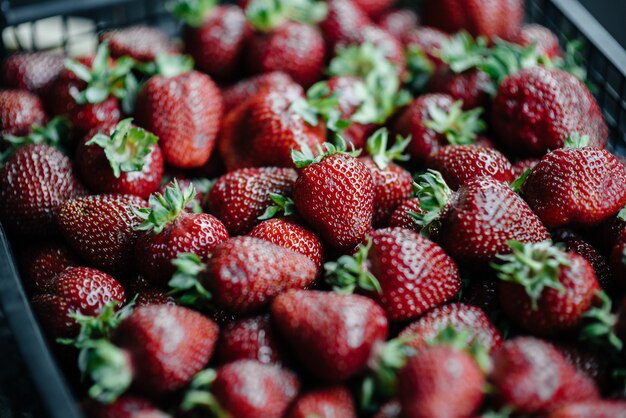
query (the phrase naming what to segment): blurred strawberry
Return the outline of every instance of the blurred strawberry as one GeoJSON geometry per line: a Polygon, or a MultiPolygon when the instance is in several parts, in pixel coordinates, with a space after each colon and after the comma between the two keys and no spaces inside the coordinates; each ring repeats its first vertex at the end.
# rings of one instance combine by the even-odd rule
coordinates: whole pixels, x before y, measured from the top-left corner
{"type": "Polygon", "coordinates": [[[4,59],[1,70],[2,80],[4,86],[10,89],[28,90],[29,91],[43,97],[47,94],[50,87],[62,71],[65,58],[62,54],[49,52],[21,52],[10,55],[4,59]]]}
{"type": "Polygon", "coordinates": [[[117,29],[106,31],[100,34],[99,38],[101,42],[108,42],[111,56],[116,59],[125,56],[129,56],[134,59],[141,62],[147,62],[154,61],[159,54],[175,54],[181,52],[177,44],[170,40],[166,33],[157,28],[143,25],[138,25],[125,28],[117,29]]]}
{"type": "Polygon", "coordinates": [[[412,230],[418,232],[422,229],[416,222],[414,217],[409,214],[412,212],[417,213],[421,213],[422,211],[419,199],[414,197],[406,200],[396,207],[389,220],[389,227],[394,228],[402,228],[412,230]]]}
{"type": "Polygon", "coordinates": [[[283,72],[277,71],[262,74],[243,79],[232,85],[223,89],[222,94],[224,102],[224,112],[227,114],[241,104],[261,90],[272,88],[280,88],[294,83],[290,76],[283,72]]]}
{"type": "Polygon", "coordinates": [[[544,55],[551,59],[557,58],[562,53],[558,37],[552,31],[545,27],[537,24],[525,24],[514,37],[509,40],[514,43],[523,46],[528,46],[535,45],[539,55],[544,55]]]}
{"type": "Polygon", "coordinates": [[[333,52],[339,44],[344,43],[349,40],[357,37],[364,27],[371,25],[371,21],[364,11],[351,0],[328,0],[328,13],[325,19],[319,25],[321,29],[329,51],[333,52]]]}
{"type": "Polygon", "coordinates": [[[168,418],[171,416],[158,409],[146,399],[134,396],[123,396],[110,404],[103,404],[93,401],[86,404],[83,410],[93,418],[168,418]]]}
{"type": "Polygon", "coordinates": [[[0,90],[0,138],[8,135],[19,136],[23,136],[31,133],[33,125],[43,126],[47,121],[47,116],[44,110],[43,105],[39,98],[34,94],[26,91],[14,90],[0,90]]]}
{"type": "Polygon", "coordinates": [[[313,416],[317,417],[332,418],[356,418],[357,416],[355,405],[350,392],[344,387],[338,386],[329,388],[315,390],[299,396],[294,402],[285,416],[285,418],[309,418],[313,416]]]}
{"type": "Polygon", "coordinates": [[[29,293],[33,294],[46,293],[51,293],[57,275],[69,267],[78,266],[78,261],[75,255],[63,244],[55,242],[44,242],[25,248],[18,256],[22,283],[29,293]]]}
{"type": "Polygon", "coordinates": [[[418,27],[419,23],[419,19],[416,13],[412,10],[408,8],[400,8],[396,9],[392,9],[388,10],[377,17],[376,22],[381,28],[393,34],[398,40],[402,41],[405,36],[418,27]]]}
{"type": "Polygon", "coordinates": [[[284,363],[284,356],[281,352],[280,346],[270,321],[269,315],[260,315],[228,323],[221,331],[216,353],[216,356],[219,364],[225,364],[240,360],[249,359],[258,361],[265,364],[277,364],[284,363]]]}
{"type": "Polygon", "coordinates": [[[626,416],[626,402],[619,400],[594,400],[578,402],[573,401],[552,411],[548,416],[548,418],[614,418],[624,416],[626,416]]]}

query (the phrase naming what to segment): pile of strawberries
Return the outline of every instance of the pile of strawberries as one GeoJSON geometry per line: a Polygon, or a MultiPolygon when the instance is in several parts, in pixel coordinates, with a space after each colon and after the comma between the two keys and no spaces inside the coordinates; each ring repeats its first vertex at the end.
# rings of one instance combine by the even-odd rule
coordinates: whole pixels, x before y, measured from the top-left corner
{"type": "Polygon", "coordinates": [[[418,11],[394,5],[394,0],[243,0],[240,5],[215,5],[213,0],[182,0],[172,3],[172,13],[184,22],[181,43],[155,29],[141,26],[104,32],[95,55],[73,58],[46,52],[13,54],[3,61],[0,101],[0,219],[13,244],[32,307],[61,362],[76,385],[86,416],[96,418],[309,418],[626,417],[626,302],[626,165],[606,149],[609,133],[574,46],[562,49],[556,36],[541,25],[523,25],[523,0],[423,0],[418,11]]]}

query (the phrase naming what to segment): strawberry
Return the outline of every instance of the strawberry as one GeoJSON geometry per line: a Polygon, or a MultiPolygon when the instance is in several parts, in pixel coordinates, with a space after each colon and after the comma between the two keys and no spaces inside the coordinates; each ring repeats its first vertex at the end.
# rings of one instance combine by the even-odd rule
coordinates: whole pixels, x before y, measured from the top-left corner
{"type": "Polygon", "coordinates": [[[588,147],[582,148],[567,148],[556,150],[544,156],[531,172],[523,186],[524,197],[547,227],[560,227],[570,225],[589,225],[596,224],[613,216],[626,204],[626,168],[609,151],[588,147]]]}
{"type": "Polygon", "coordinates": [[[406,8],[400,8],[396,9],[390,9],[383,13],[376,19],[376,23],[383,29],[394,35],[397,39],[402,41],[405,36],[418,27],[419,23],[419,19],[417,15],[413,10],[406,8]]]}
{"type": "Polygon", "coordinates": [[[477,134],[484,130],[486,126],[480,118],[481,109],[464,112],[460,101],[454,102],[451,96],[435,94],[428,94],[415,99],[400,116],[395,123],[394,129],[396,133],[405,137],[411,136],[411,141],[407,149],[413,160],[420,165],[426,164],[429,158],[441,147],[448,144],[456,145],[473,144],[477,138],[477,134]]]}
{"type": "Polygon", "coordinates": [[[117,280],[103,272],[95,269],[84,267],[68,267],[56,276],[51,284],[50,292],[35,296],[31,301],[33,308],[49,335],[56,337],[65,337],[77,334],[80,328],[71,315],[76,313],[88,316],[97,316],[107,304],[113,301],[123,305],[126,300],[124,288],[117,280]]]}
{"type": "Polygon", "coordinates": [[[468,110],[480,107],[486,108],[489,107],[492,99],[489,93],[492,85],[491,79],[485,72],[478,70],[472,70],[461,73],[456,73],[450,70],[437,72],[432,75],[428,82],[427,88],[429,92],[434,93],[449,95],[455,100],[463,100],[463,109],[468,110]]]}
{"type": "Polygon", "coordinates": [[[511,40],[514,43],[523,46],[527,46],[536,45],[537,53],[552,59],[559,57],[562,53],[558,37],[552,31],[545,27],[537,24],[525,24],[520,30],[511,40]]]}
{"type": "Polygon", "coordinates": [[[302,151],[293,153],[294,162],[300,170],[293,194],[293,198],[299,213],[324,240],[335,249],[344,250],[352,248],[361,242],[369,230],[372,221],[374,194],[372,177],[368,168],[355,157],[345,152],[345,143],[337,147],[325,143],[326,152],[314,157],[309,147],[303,146],[302,151]]]}
{"type": "Polygon", "coordinates": [[[360,157],[359,160],[370,170],[374,187],[374,205],[373,226],[382,227],[387,225],[391,215],[398,205],[411,196],[413,179],[411,173],[394,163],[393,160],[406,161],[409,157],[402,154],[409,143],[411,139],[396,138],[396,142],[388,151],[387,147],[388,139],[388,132],[385,128],[381,128],[372,135],[367,141],[367,151],[369,155],[360,157]]]}
{"type": "Polygon", "coordinates": [[[65,58],[62,54],[47,52],[22,52],[10,55],[4,59],[0,72],[2,75],[2,82],[5,87],[11,89],[27,90],[38,95],[43,96],[47,94],[48,90],[63,69],[63,63],[65,58]]]}
{"type": "Polygon", "coordinates": [[[253,96],[261,90],[272,88],[279,88],[290,85],[295,83],[290,76],[283,72],[275,71],[253,76],[243,79],[232,85],[222,90],[222,95],[224,102],[224,112],[227,114],[249,98],[253,96]]]}
{"type": "Polygon", "coordinates": [[[577,371],[590,377],[596,384],[600,390],[605,390],[611,386],[611,380],[610,365],[612,361],[609,356],[605,355],[595,347],[582,345],[576,340],[566,340],[562,342],[555,343],[556,347],[564,357],[568,364],[572,365],[577,371]]]}
{"type": "Polygon", "coordinates": [[[401,41],[406,45],[409,56],[420,57],[426,60],[426,64],[422,64],[422,68],[429,72],[444,70],[447,66],[441,59],[440,52],[441,48],[450,40],[450,35],[437,29],[430,27],[419,27],[405,34],[401,41]]]}
{"type": "Polygon", "coordinates": [[[405,75],[407,64],[404,52],[403,44],[391,33],[375,25],[368,25],[363,28],[350,39],[347,40],[347,44],[351,45],[353,44],[360,45],[367,43],[372,45],[383,53],[384,57],[394,66],[398,74],[405,75]]]}
{"type": "Polygon", "coordinates": [[[169,39],[166,33],[157,28],[143,25],[138,25],[125,28],[106,31],[100,34],[99,38],[101,42],[108,42],[111,56],[116,59],[125,56],[129,56],[134,59],[141,62],[147,62],[154,61],[159,54],[175,54],[180,52],[179,46],[169,39]]]}
{"type": "Polygon", "coordinates": [[[584,258],[574,253],[565,252],[552,245],[550,241],[528,244],[512,241],[508,243],[513,252],[498,257],[502,264],[493,266],[498,272],[498,276],[502,281],[499,286],[500,304],[502,310],[516,323],[536,335],[551,336],[568,332],[580,325],[584,314],[592,305],[596,291],[600,290],[594,270],[584,258]]]}
{"type": "Polygon", "coordinates": [[[459,303],[452,303],[434,308],[419,319],[406,327],[400,332],[399,337],[407,341],[408,345],[418,350],[427,346],[447,327],[452,327],[459,332],[465,331],[469,333],[472,342],[478,342],[490,352],[494,352],[502,345],[502,337],[483,310],[477,307],[459,303]]]}
{"type": "Polygon", "coordinates": [[[169,418],[169,415],[159,410],[146,399],[134,396],[122,396],[114,402],[108,405],[95,402],[90,402],[85,406],[84,410],[91,418],[169,418]]]}
{"type": "Polygon", "coordinates": [[[158,190],[159,193],[164,194],[167,188],[173,180],[177,181],[181,190],[189,188],[190,186],[194,188],[196,194],[193,200],[187,204],[185,210],[189,212],[201,213],[202,209],[206,202],[207,196],[214,183],[212,181],[204,179],[195,179],[191,180],[187,178],[176,175],[171,181],[162,183],[158,190]]]}
{"type": "Polygon", "coordinates": [[[47,117],[40,99],[34,94],[26,91],[14,90],[0,90],[0,138],[7,135],[22,136],[29,134],[32,130],[33,125],[44,125],[47,121],[47,117]]]}
{"type": "Polygon", "coordinates": [[[208,75],[191,70],[191,62],[182,57],[160,55],[155,62],[157,74],[151,77],[143,86],[139,92],[136,100],[135,115],[138,125],[155,134],[159,139],[159,144],[163,151],[166,163],[179,168],[192,168],[201,166],[209,160],[222,122],[223,106],[221,95],[218,88],[208,75]]]}
{"type": "Polygon", "coordinates": [[[265,364],[252,360],[240,360],[222,366],[216,370],[209,369],[199,373],[191,384],[191,388],[187,393],[182,405],[183,410],[205,410],[212,416],[246,418],[282,418],[286,412],[291,402],[297,397],[300,385],[296,375],[276,365],[265,364]]]}
{"type": "Polygon", "coordinates": [[[140,232],[136,230],[143,221],[133,212],[134,208],[146,207],[146,202],[136,196],[128,195],[98,195],[68,200],[60,206],[57,216],[58,225],[65,239],[73,250],[90,264],[122,278],[130,275],[135,269],[135,261],[133,255],[134,246],[140,232]]]}
{"type": "Polygon", "coordinates": [[[228,323],[221,331],[220,337],[217,348],[216,355],[219,364],[224,364],[246,359],[255,360],[265,364],[277,364],[284,363],[284,357],[281,351],[280,346],[270,321],[269,315],[260,315],[228,323]]]}
{"type": "Polygon", "coordinates": [[[536,165],[539,161],[539,159],[532,158],[526,159],[519,160],[512,165],[512,173],[514,178],[518,178],[528,170],[532,170],[536,165]]]}
{"type": "Polygon", "coordinates": [[[344,43],[351,39],[355,39],[364,27],[371,25],[371,21],[364,11],[357,6],[353,0],[328,0],[328,13],[325,19],[319,23],[329,51],[334,51],[339,44],[344,43]]]}
{"type": "Polygon", "coordinates": [[[211,189],[208,195],[207,200],[209,211],[217,217],[224,224],[231,235],[239,235],[247,233],[260,221],[259,219],[272,204],[271,194],[287,196],[291,195],[297,178],[297,174],[294,169],[271,167],[251,168],[237,170],[220,177],[211,189]]]}
{"type": "Polygon", "coordinates": [[[339,382],[365,370],[376,346],[385,340],[387,333],[387,321],[383,310],[374,302],[363,296],[300,290],[292,290],[276,297],[271,306],[272,318],[278,329],[302,366],[319,379],[329,382],[339,382]]]}
{"type": "Polygon", "coordinates": [[[19,262],[22,284],[31,294],[47,293],[51,292],[57,275],[69,267],[73,267],[78,265],[78,261],[75,256],[65,245],[55,242],[43,242],[26,248],[19,256],[19,262]]]}
{"type": "Polygon", "coordinates": [[[558,69],[549,69],[535,66],[520,71],[505,78],[499,88],[493,103],[491,117],[493,130],[502,143],[516,153],[532,156],[541,156],[549,150],[563,147],[567,138],[574,133],[589,136],[589,145],[603,149],[607,143],[608,130],[600,109],[586,86],[575,76],[558,69]]]}
{"type": "Polygon", "coordinates": [[[380,17],[383,13],[391,8],[395,2],[392,0],[353,0],[356,6],[363,10],[366,14],[372,18],[380,17]]]}
{"type": "Polygon", "coordinates": [[[422,211],[419,199],[414,197],[406,200],[396,207],[389,220],[389,227],[394,228],[402,228],[412,230],[418,232],[422,229],[415,221],[414,217],[410,215],[411,212],[420,213],[422,211]]]}
{"type": "Polygon", "coordinates": [[[548,416],[548,418],[614,418],[626,416],[626,402],[617,400],[594,400],[578,402],[574,401],[558,408],[552,411],[548,416]]]}
{"type": "Polygon", "coordinates": [[[393,400],[388,402],[381,407],[373,418],[401,418],[401,406],[398,400],[393,400]]]}
{"type": "Polygon", "coordinates": [[[325,264],[327,281],[340,289],[351,291],[357,286],[368,292],[385,311],[390,321],[400,321],[414,318],[454,297],[460,290],[460,280],[457,268],[451,258],[446,255],[440,247],[415,232],[400,228],[379,229],[370,234],[367,244],[360,246],[355,256],[343,256],[335,263],[325,264]]]}
{"type": "Polygon", "coordinates": [[[46,145],[28,145],[18,149],[10,158],[0,172],[0,218],[7,229],[12,232],[32,236],[44,236],[53,234],[56,230],[55,219],[55,213],[58,208],[65,200],[82,195],[83,190],[74,175],[70,160],[58,150],[46,145]]]}
{"type": "Polygon", "coordinates": [[[315,264],[319,270],[322,266],[322,262],[324,254],[324,248],[319,238],[312,232],[299,224],[288,219],[280,218],[265,220],[253,228],[248,235],[253,237],[258,238],[300,253],[310,258],[315,264]]]}
{"type": "Polygon", "coordinates": [[[524,16],[524,2],[520,0],[491,0],[487,2],[480,0],[426,0],[422,6],[422,15],[425,25],[435,27],[450,33],[454,33],[464,30],[475,36],[483,35],[491,39],[500,38],[509,39],[520,31],[524,16]]]}
{"type": "Polygon", "coordinates": [[[91,131],[78,146],[76,153],[77,169],[85,185],[95,193],[106,193],[129,194],[135,195],[146,200],[160,185],[164,169],[163,154],[160,148],[157,144],[158,138],[145,130],[131,125],[132,119],[125,119],[114,126],[102,126],[91,131]]]}
{"type": "Polygon", "coordinates": [[[291,406],[284,418],[309,418],[313,416],[317,417],[332,418],[357,418],[354,402],[349,391],[345,387],[338,386],[329,388],[315,390],[299,396],[291,406]]]}
{"type": "Polygon", "coordinates": [[[499,151],[481,146],[467,145],[449,145],[441,148],[431,156],[429,163],[430,167],[440,172],[447,184],[453,189],[457,189],[469,180],[479,177],[489,177],[502,182],[509,183],[514,180],[512,173],[512,167],[508,159],[499,151]]]}
{"type": "Polygon", "coordinates": [[[555,347],[544,341],[529,337],[518,337],[506,342],[500,350],[494,355],[494,364],[490,379],[495,388],[497,396],[502,402],[514,408],[516,412],[529,414],[546,412],[556,409],[560,406],[571,402],[597,399],[598,395],[597,390],[589,378],[579,373],[565,361],[563,357],[555,347]]]}
{"type": "Polygon", "coordinates": [[[152,195],[149,200],[149,208],[140,208],[134,212],[144,222],[135,229],[145,232],[138,237],[135,247],[135,259],[139,270],[149,283],[156,285],[165,285],[174,273],[176,269],[172,262],[180,253],[193,253],[205,262],[209,257],[211,252],[221,243],[228,239],[228,233],[225,227],[218,219],[211,215],[203,213],[198,214],[186,212],[185,208],[194,198],[196,192],[192,184],[182,192],[176,180],[172,185],[167,187],[164,194],[157,193],[152,195]]]}

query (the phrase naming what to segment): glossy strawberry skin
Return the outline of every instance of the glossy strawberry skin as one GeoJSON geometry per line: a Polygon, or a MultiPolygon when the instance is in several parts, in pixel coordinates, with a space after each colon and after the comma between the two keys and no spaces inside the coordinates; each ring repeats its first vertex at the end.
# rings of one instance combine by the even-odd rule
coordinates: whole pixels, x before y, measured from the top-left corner
{"type": "Polygon", "coordinates": [[[336,46],[341,43],[345,43],[350,39],[356,38],[364,27],[371,24],[371,21],[364,11],[359,8],[352,0],[330,0],[328,3],[329,12],[325,20],[320,23],[320,29],[321,29],[329,51],[335,51],[336,46]]]}
{"type": "Polygon", "coordinates": [[[425,347],[413,357],[409,358],[408,362],[398,375],[398,397],[402,406],[402,416],[408,418],[443,417],[441,416],[455,417],[470,416],[481,405],[484,395],[482,388],[486,379],[477,364],[470,354],[450,347],[442,346],[425,347]]]}
{"type": "Polygon", "coordinates": [[[372,243],[368,256],[369,271],[378,279],[382,291],[371,295],[386,312],[390,321],[400,321],[414,318],[454,297],[459,292],[461,283],[457,268],[452,259],[446,255],[439,246],[413,231],[399,228],[390,228],[374,231],[370,236],[372,243]]]}
{"type": "Polygon", "coordinates": [[[421,229],[412,216],[410,216],[409,212],[422,213],[422,211],[419,198],[411,198],[406,200],[396,207],[389,220],[389,227],[394,228],[402,228],[419,232],[421,229]]]}
{"type": "Polygon", "coordinates": [[[48,119],[41,101],[35,94],[26,91],[14,90],[0,90],[0,136],[9,135],[24,136],[31,132],[33,124],[44,126],[48,119]]]}
{"type": "Polygon", "coordinates": [[[601,353],[596,348],[585,345],[581,345],[578,341],[570,339],[568,339],[554,343],[556,347],[563,356],[567,363],[571,365],[580,373],[590,377],[601,391],[605,391],[611,387],[611,360],[601,353]]]}
{"type": "Polygon", "coordinates": [[[479,107],[486,108],[490,108],[492,98],[489,92],[492,85],[491,79],[485,72],[476,70],[471,70],[461,73],[455,73],[450,70],[444,70],[442,71],[436,71],[429,80],[427,87],[429,92],[449,95],[455,100],[463,100],[463,109],[468,110],[479,107]]]}
{"type": "Polygon", "coordinates": [[[197,68],[215,78],[219,80],[230,80],[237,76],[241,70],[244,47],[252,34],[252,30],[246,19],[245,13],[240,7],[233,5],[223,5],[213,8],[200,27],[185,26],[183,30],[183,38],[185,46],[185,52],[193,57],[197,68]]]}
{"type": "Polygon", "coordinates": [[[340,382],[364,370],[376,346],[385,340],[388,326],[384,311],[374,302],[364,296],[300,290],[287,292],[277,297],[273,302],[271,308],[272,319],[288,345],[302,366],[319,379],[328,382],[340,382]],[[358,339],[351,338],[358,334],[358,339]]]}
{"type": "Polygon", "coordinates": [[[240,360],[248,359],[257,361],[266,364],[279,364],[284,363],[284,360],[277,337],[270,322],[270,315],[260,315],[238,320],[225,325],[221,331],[216,353],[216,356],[219,364],[225,364],[240,360]]]}
{"type": "Polygon", "coordinates": [[[551,59],[553,59],[561,55],[561,50],[558,37],[546,27],[536,24],[527,24],[521,27],[521,31],[510,40],[514,43],[523,46],[527,46],[536,45],[536,52],[541,55],[544,55],[551,59]]]}
{"type": "Polygon", "coordinates": [[[63,236],[73,250],[90,264],[121,277],[126,277],[135,270],[135,261],[133,255],[134,244],[141,233],[135,229],[141,224],[140,218],[134,214],[133,208],[147,207],[146,202],[136,196],[128,195],[95,195],[67,201],[60,206],[57,217],[58,226],[63,236]]]}
{"type": "Polygon", "coordinates": [[[259,417],[274,418],[281,418],[297,395],[300,387],[298,379],[294,374],[276,365],[263,364],[252,360],[241,360],[221,367],[217,371],[217,377],[212,386],[212,390],[220,405],[230,416],[241,418],[255,418],[259,417]]]}
{"type": "Polygon", "coordinates": [[[440,172],[450,188],[457,189],[467,181],[477,177],[489,177],[502,182],[509,183],[514,180],[512,173],[512,166],[506,157],[497,150],[473,145],[449,145],[441,148],[430,158],[429,165],[432,168],[440,172]]]}
{"type": "Polygon", "coordinates": [[[626,404],[624,401],[616,400],[596,400],[594,401],[573,402],[560,407],[552,412],[548,416],[548,418],[610,418],[626,416],[626,404]]]}
{"type": "Polygon", "coordinates": [[[292,78],[284,72],[279,71],[275,71],[249,77],[241,80],[234,84],[223,89],[222,94],[224,102],[224,110],[226,114],[260,91],[265,89],[280,88],[287,85],[295,84],[292,78]]]}
{"type": "Polygon", "coordinates": [[[10,55],[3,61],[1,70],[3,85],[11,89],[27,90],[44,97],[51,85],[63,69],[65,57],[61,54],[46,52],[23,52],[10,55]]]}
{"type": "Polygon", "coordinates": [[[110,53],[113,58],[119,58],[123,56],[129,56],[137,61],[146,62],[154,61],[159,54],[176,54],[180,53],[180,48],[168,38],[167,34],[156,28],[143,25],[138,25],[125,28],[117,29],[105,32],[100,35],[100,41],[109,41],[109,47],[110,53]]]}
{"type": "Polygon", "coordinates": [[[223,105],[220,91],[210,77],[196,71],[192,71],[168,78],[158,75],[149,79],[138,94],[135,111],[136,123],[159,137],[159,144],[162,148],[166,163],[179,168],[191,168],[201,166],[208,161],[213,150],[223,117],[223,105]]]}
{"type": "Polygon", "coordinates": [[[237,314],[243,314],[257,311],[268,303],[279,294],[293,288],[306,288],[314,282],[317,276],[317,266],[307,257],[295,251],[275,245],[263,240],[251,237],[235,237],[218,246],[213,252],[207,266],[207,286],[212,292],[215,303],[225,310],[237,314]]]}
{"type": "Polygon", "coordinates": [[[29,236],[41,236],[52,235],[56,230],[55,213],[58,208],[65,200],[82,195],[84,192],[74,175],[71,161],[59,151],[47,145],[28,145],[18,149],[0,171],[0,217],[5,228],[12,232],[29,236]]]}
{"type": "Polygon", "coordinates": [[[88,403],[83,410],[93,418],[167,418],[170,416],[159,410],[147,400],[139,397],[126,395],[119,398],[114,402],[110,404],[103,404],[93,401],[88,403]]]}
{"type": "Polygon", "coordinates": [[[112,342],[126,353],[132,365],[133,379],[134,385],[143,392],[153,395],[177,390],[188,384],[191,380],[208,362],[212,355],[218,336],[218,327],[213,321],[192,310],[174,305],[148,305],[136,308],[130,316],[126,318],[114,332],[112,342]]]}
{"type": "Polygon", "coordinates": [[[392,9],[385,12],[376,19],[378,25],[385,30],[393,34],[398,40],[401,40],[410,32],[418,27],[419,23],[419,19],[417,15],[413,10],[406,8],[402,8],[398,9],[392,9]]]}
{"type": "Polygon", "coordinates": [[[28,247],[23,252],[19,254],[19,263],[22,283],[30,294],[51,293],[57,275],[69,267],[77,266],[78,264],[76,257],[64,244],[56,242],[42,242],[28,247]]]}
{"type": "Polygon", "coordinates": [[[563,147],[566,138],[572,134],[589,135],[591,146],[603,148],[607,145],[608,130],[600,109],[592,95],[583,83],[573,75],[560,70],[552,70],[541,67],[532,67],[521,71],[506,78],[502,83],[494,100],[491,113],[492,127],[500,142],[518,155],[541,156],[549,150],[563,147]]]}
{"type": "Polygon", "coordinates": [[[209,193],[207,200],[209,211],[223,222],[231,235],[239,235],[247,233],[257,224],[262,222],[258,219],[273,202],[270,197],[270,193],[275,193],[287,196],[291,195],[298,175],[295,170],[287,168],[270,167],[241,169],[231,172],[219,178],[209,193]]]}
{"type": "Polygon", "coordinates": [[[626,203],[626,168],[612,155],[607,151],[590,147],[555,150],[542,158],[526,181],[523,188],[525,199],[547,227],[560,227],[570,225],[586,226],[598,223],[609,218],[620,210],[626,203]]]}
{"type": "Polygon", "coordinates": [[[503,341],[499,332],[493,325],[485,312],[480,308],[460,303],[452,303],[437,307],[428,312],[417,320],[402,330],[399,335],[401,337],[410,337],[409,345],[418,350],[428,345],[429,340],[436,338],[443,330],[450,326],[454,327],[457,331],[467,331],[472,335],[472,340],[477,342],[490,352],[495,352],[501,345],[503,341]]]}
{"type": "Polygon", "coordinates": [[[139,236],[135,245],[135,260],[140,273],[145,277],[148,282],[156,286],[166,286],[176,270],[172,262],[180,253],[192,253],[197,255],[201,260],[206,262],[212,252],[219,244],[228,240],[229,235],[224,225],[215,217],[206,213],[196,214],[181,211],[178,217],[171,222],[160,232],[147,231],[139,236]]]}
{"type": "Polygon", "coordinates": [[[89,145],[85,144],[98,133],[111,134],[115,126],[102,126],[89,132],[77,147],[75,159],[77,170],[84,184],[93,192],[97,194],[128,194],[137,196],[145,200],[160,187],[164,169],[164,161],[163,154],[158,144],[151,145],[151,151],[144,159],[144,166],[140,171],[128,172],[121,172],[119,177],[115,177],[109,161],[106,156],[103,148],[95,144],[89,145]]]}
{"type": "Polygon", "coordinates": [[[521,198],[511,190],[508,185],[488,177],[479,177],[466,182],[453,197],[448,210],[443,216],[441,232],[438,241],[447,253],[458,263],[478,267],[495,260],[496,255],[511,252],[506,241],[515,240],[526,243],[531,242],[541,242],[550,238],[549,233],[538,218],[521,198]]]}
{"type": "Polygon", "coordinates": [[[326,418],[357,418],[354,402],[349,391],[345,387],[338,386],[329,388],[315,390],[302,395],[293,403],[285,417],[286,418],[308,418],[312,416],[322,416],[326,418]]]}
{"type": "Polygon", "coordinates": [[[301,170],[294,189],[293,198],[300,214],[325,241],[333,247],[339,250],[352,248],[362,241],[371,226],[373,214],[374,191],[372,177],[367,167],[356,158],[343,154],[335,154],[324,158],[320,163],[309,165],[301,170]]]}

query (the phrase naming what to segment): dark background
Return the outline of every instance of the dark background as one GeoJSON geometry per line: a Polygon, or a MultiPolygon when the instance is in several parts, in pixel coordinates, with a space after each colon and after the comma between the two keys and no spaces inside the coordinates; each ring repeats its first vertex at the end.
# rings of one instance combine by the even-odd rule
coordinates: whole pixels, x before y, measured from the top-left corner
{"type": "Polygon", "coordinates": [[[622,46],[626,47],[626,0],[579,0],[600,22],[613,36],[622,46]]]}

